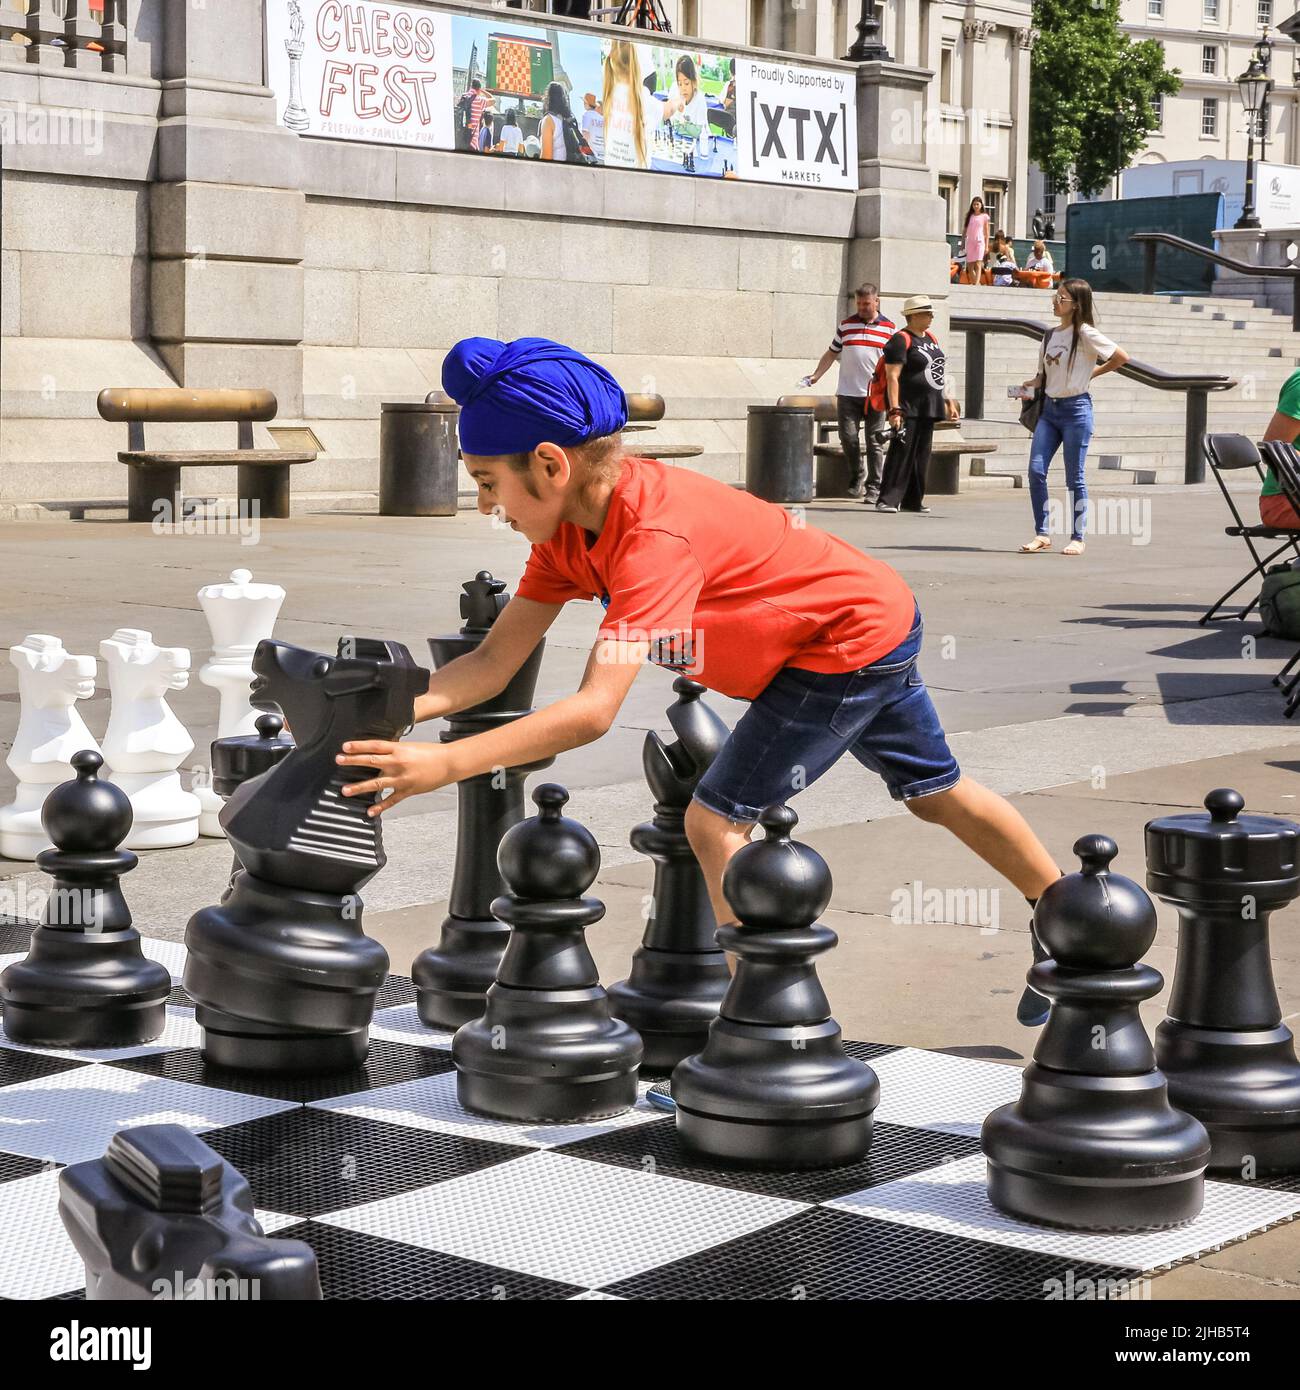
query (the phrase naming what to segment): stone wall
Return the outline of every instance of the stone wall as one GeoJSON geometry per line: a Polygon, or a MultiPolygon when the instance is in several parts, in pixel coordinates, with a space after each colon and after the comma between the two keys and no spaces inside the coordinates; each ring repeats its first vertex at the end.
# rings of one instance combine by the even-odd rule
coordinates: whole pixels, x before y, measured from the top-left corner
{"type": "MultiPolygon", "coordinates": [[[[125,74],[48,73],[0,51],[0,102],[97,114],[94,149],[37,143],[6,150],[0,501],[122,498],[125,428],[98,420],[94,397],[105,385],[267,386],[278,394],[281,425],[310,424],[324,447],[319,463],[295,470],[295,491],[352,492],[375,489],[380,402],[419,398],[438,385],[442,354],[461,335],[562,337],[606,363],[629,389],[663,393],[670,413],[657,438],[705,447],[697,466],[729,480],[741,475],[746,406],[792,391],[824,350],[848,289],[864,278],[883,284],[887,308],[916,291],[945,294],[947,254],[921,114],[929,71],[875,63],[859,69],[860,193],[499,160],[440,151],[300,138],[278,126],[255,33],[262,0],[223,0],[219,9],[130,0],[134,36],[125,74]],[[913,118],[898,140],[890,116],[911,103],[913,118]]],[[[149,427],[149,447],[232,447],[234,426],[149,427]]],[[[188,491],[230,494],[232,472],[186,473],[188,491]]]]}

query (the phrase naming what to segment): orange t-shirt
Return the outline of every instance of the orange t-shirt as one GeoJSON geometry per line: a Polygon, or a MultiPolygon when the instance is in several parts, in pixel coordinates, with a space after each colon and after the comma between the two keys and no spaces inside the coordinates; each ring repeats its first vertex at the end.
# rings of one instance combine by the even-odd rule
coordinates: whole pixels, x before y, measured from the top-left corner
{"type": "Polygon", "coordinates": [[[595,538],[574,523],[562,523],[552,540],[534,546],[516,593],[544,604],[594,597],[607,605],[598,637],[651,643],[650,659],[731,697],[754,699],[785,665],[834,674],[856,670],[889,653],[908,635],[915,617],[914,597],[904,580],[891,567],[827,532],[799,525],[785,509],[695,472],[628,457],[615,487],[603,528],[595,538]]]}

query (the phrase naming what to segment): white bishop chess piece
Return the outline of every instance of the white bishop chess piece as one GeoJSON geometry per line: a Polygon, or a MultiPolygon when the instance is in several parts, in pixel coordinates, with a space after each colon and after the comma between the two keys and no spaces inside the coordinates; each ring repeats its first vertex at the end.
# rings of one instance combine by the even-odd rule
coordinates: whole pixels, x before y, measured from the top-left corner
{"type": "MultiPolygon", "coordinates": [[[[199,681],[220,691],[217,738],[226,738],[253,734],[258,713],[249,704],[249,688],[254,676],[251,660],[259,641],[270,637],[286,593],[278,584],[254,583],[248,569],[236,569],[228,581],[204,586],[197,595],[213,638],[212,656],[199,671],[199,681]]],[[[199,831],[203,836],[224,837],[218,818],[224,802],[210,784],[210,780],[195,788],[201,805],[199,831]]]]}
{"type": "Polygon", "coordinates": [[[165,701],[167,693],[187,688],[191,656],[187,649],[158,647],[149,632],[123,627],[100,643],[100,654],[107,666],[112,702],[102,753],[112,770],[112,779],[130,798],[133,815],[132,830],[121,847],[132,850],[174,847],[194,843],[198,836],[199,798],[183,788],[177,769],[194,748],[192,739],[165,701]]]}
{"type": "Polygon", "coordinates": [[[71,655],[57,637],[35,633],[9,649],[9,659],[19,672],[20,719],[7,763],[17,779],[16,799],[0,810],[0,856],[29,860],[52,845],[41,824],[41,809],[46,796],[57,785],[74,777],[70,760],[77,751],[99,749],[76,707],[76,701],[95,695],[95,657],[71,655]]]}

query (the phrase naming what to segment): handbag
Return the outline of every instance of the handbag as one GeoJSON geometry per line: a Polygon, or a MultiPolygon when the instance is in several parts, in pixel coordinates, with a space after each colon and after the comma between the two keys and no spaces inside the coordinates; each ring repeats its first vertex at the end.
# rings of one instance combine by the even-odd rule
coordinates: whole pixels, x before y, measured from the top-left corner
{"type": "MultiPolygon", "coordinates": [[[[1045,399],[1045,384],[1041,384],[1035,388],[1033,396],[1023,402],[1019,415],[1020,424],[1032,434],[1035,430],[1041,416],[1045,399]]],[[[1044,336],[1040,350],[1040,375],[1046,371],[1043,362],[1046,344],[1054,329],[1049,329],[1044,336]]]]}

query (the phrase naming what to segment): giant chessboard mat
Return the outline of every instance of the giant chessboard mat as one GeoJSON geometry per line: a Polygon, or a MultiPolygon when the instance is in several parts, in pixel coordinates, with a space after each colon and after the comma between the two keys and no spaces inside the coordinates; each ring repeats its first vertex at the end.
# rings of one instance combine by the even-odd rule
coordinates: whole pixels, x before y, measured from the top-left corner
{"type": "MultiPolygon", "coordinates": [[[[573,1125],[516,1124],[476,1117],[458,1106],[449,1034],[429,1031],[418,1020],[411,980],[392,975],[379,995],[366,1065],[352,1073],[285,1079],[221,1071],[204,1063],[192,1002],[181,987],[185,950],[180,944],[146,939],[145,953],[169,968],[175,982],[163,1035],[149,1045],[105,1051],[40,1050],[0,1040],[0,1292],[4,1299],[83,1298],[85,1273],[57,1215],[59,1168],[102,1156],[115,1129],[144,1124],[179,1123],[199,1134],[248,1179],[265,1232],[307,1241],[315,1250],[327,1299],[1042,1299],[1141,1296],[1139,1279],[1292,1218],[1300,1209],[1300,1178],[1207,1183],[1203,1215],[1181,1228],[1136,1235],[1079,1234],[1021,1224],[988,1204],[978,1134],[986,1113],[1020,1094],[1017,1067],[888,1044],[848,1043],[880,1075],[881,1097],[870,1155],[857,1165],[820,1172],[754,1172],[714,1166],[681,1150],[672,1117],[645,1102],[613,1120],[573,1125]]],[[[31,926],[0,926],[0,969],[24,953],[31,926]]]]}

